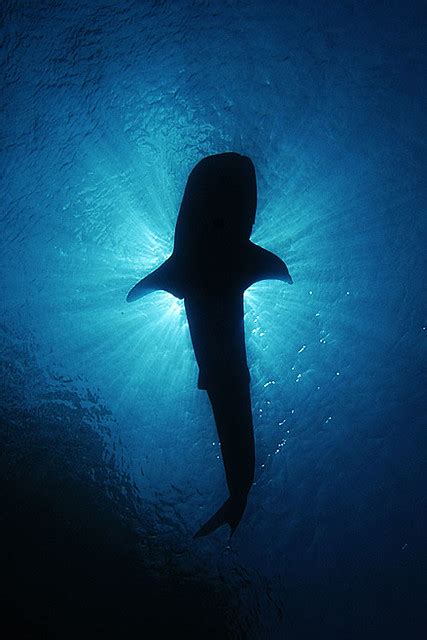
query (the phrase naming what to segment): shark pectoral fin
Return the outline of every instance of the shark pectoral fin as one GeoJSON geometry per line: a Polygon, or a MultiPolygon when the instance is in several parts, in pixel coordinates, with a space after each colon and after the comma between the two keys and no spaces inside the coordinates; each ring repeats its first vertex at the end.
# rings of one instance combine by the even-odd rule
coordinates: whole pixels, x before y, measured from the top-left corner
{"type": "Polygon", "coordinates": [[[179,298],[184,298],[183,286],[181,281],[180,272],[175,260],[169,257],[162,265],[138,282],[129,292],[126,298],[127,302],[132,302],[152,292],[159,290],[164,290],[179,298]]]}
{"type": "Polygon", "coordinates": [[[250,283],[248,286],[256,282],[267,279],[275,279],[284,281],[290,284],[294,284],[292,278],[284,261],[271,252],[255,244],[252,243],[248,272],[248,279],[250,283]]]}

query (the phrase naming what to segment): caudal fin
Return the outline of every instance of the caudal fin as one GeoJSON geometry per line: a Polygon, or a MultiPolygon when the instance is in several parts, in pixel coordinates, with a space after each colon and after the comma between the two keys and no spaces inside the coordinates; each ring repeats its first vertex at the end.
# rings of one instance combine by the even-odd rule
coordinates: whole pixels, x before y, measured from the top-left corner
{"type": "Polygon", "coordinates": [[[198,538],[208,535],[225,524],[229,524],[231,530],[230,533],[230,539],[235,531],[243,515],[246,505],[246,499],[242,500],[234,500],[230,497],[214,515],[194,534],[193,538],[198,538]]]}

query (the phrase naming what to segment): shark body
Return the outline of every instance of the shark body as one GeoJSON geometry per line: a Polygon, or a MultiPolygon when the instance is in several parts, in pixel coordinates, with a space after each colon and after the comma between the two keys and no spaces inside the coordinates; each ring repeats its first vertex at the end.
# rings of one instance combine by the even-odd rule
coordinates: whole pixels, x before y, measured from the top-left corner
{"type": "Polygon", "coordinates": [[[250,158],[234,153],[225,153],[206,157],[195,166],[188,179],[176,224],[173,253],[163,264],[136,284],[128,293],[127,301],[132,302],[155,290],[166,290],[184,301],[194,352],[199,368],[198,388],[207,390],[217,429],[229,492],[229,497],[219,510],[196,532],[195,537],[205,536],[227,522],[232,534],[241,520],[254,477],[255,453],[249,377],[244,336],[243,307],[243,292],[256,281],[267,279],[277,279],[292,283],[287,266],[280,258],[250,241],[250,236],[255,219],[257,196],[255,169],[250,158]]]}

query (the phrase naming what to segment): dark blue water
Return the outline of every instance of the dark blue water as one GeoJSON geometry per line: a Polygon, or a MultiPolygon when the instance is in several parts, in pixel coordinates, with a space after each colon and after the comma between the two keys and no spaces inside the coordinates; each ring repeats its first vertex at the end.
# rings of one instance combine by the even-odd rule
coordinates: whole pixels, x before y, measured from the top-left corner
{"type": "Polygon", "coordinates": [[[0,466],[2,552],[2,623],[29,638],[126,637],[132,633],[224,638],[327,638],[420,637],[426,601],[425,403],[425,274],[426,270],[425,163],[425,25],[422,2],[146,2],[69,1],[3,2],[2,53],[1,326],[2,344],[0,466]],[[127,290],[170,254],[176,217],[188,173],[204,155],[232,150],[251,156],[257,171],[259,202],[253,240],[286,259],[295,285],[272,282],[255,284],[245,295],[245,321],[257,450],[256,480],[245,515],[229,547],[225,529],[197,542],[191,536],[223,501],[226,490],[215,427],[205,393],[197,390],[197,370],[182,303],[160,291],[131,306],[124,303],[127,290]]]}

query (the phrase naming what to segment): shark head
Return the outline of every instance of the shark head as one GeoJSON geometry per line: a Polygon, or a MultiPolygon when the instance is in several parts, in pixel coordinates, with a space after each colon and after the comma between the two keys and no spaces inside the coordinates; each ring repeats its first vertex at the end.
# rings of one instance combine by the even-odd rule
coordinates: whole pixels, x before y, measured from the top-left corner
{"type": "Polygon", "coordinates": [[[232,248],[249,241],[254,222],[257,203],[257,192],[255,168],[250,158],[239,154],[230,152],[205,157],[191,171],[185,189],[176,224],[174,250],[178,255],[196,248],[201,252],[213,246],[223,248],[232,248]]]}

